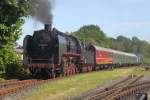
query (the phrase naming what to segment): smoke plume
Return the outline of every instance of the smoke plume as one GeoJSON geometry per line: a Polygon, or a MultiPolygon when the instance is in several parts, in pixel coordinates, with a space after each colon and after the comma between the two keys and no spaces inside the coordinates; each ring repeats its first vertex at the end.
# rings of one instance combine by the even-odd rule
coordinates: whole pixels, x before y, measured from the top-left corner
{"type": "Polygon", "coordinates": [[[54,0],[31,0],[31,4],[30,11],[32,17],[41,22],[44,24],[52,24],[52,16],[53,18],[52,13],[53,4],[54,0]]]}

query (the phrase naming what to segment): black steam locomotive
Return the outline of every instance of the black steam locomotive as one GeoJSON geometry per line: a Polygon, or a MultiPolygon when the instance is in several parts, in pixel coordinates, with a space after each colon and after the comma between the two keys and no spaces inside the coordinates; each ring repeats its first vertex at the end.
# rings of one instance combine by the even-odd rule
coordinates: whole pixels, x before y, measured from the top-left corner
{"type": "Polygon", "coordinates": [[[86,58],[87,58],[89,62],[88,64],[91,64],[91,66],[94,66],[93,59],[91,55],[93,55],[93,52],[92,45],[87,45],[82,43],[76,38],[70,35],[65,34],[55,29],[51,29],[51,25],[45,25],[45,29],[44,30],[36,31],[34,32],[33,36],[31,36],[27,35],[24,40],[23,44],[24,50],[24,56],[23,61],[25,68],[28,68],[33,75],[33,76],[40,75],[44,75],[48,76],[53,77],[59,76],[63,74],[63,75],[74,74],[77,72],[81,72],[82,71],[81,66],[82,60],[82,56],[85,54],[87,54],[86,58]]]}
{"type": "MultiPolygon", "coordinates": [[[[54,28],[52,30],[51,25],[45,25],[45,29],[37,31],[34,32],[33,36],[27,35],[24,39],[23,46],[24,50],[23,63],[25,68],[29,69],[33,76],[38,76],[51,77],[49,78],[65,75],[63,76],[71,75],[77,73],[90,71],[106,67],[111,67],[115,65],[120,65],[120,66],[124,64],[129,65],[137,64],[137,56],[133,54],[130,54],[126,55],[128,57],[132,58],[133,62],[128,63],[128,62],[122,63],[124,62],[114,62],[113,59],[113,54],[117,54],[121,56],[122,56],[120,52],[114,52],[114,50],[109,50],[102,49],[100,50],[107,51],[104,56],[108,59],[109,56],[109,64],[108,61],[104,61],[103,63],[99,63],[101,58],[97,58],[97,49],[94,45],[81,42],[75,37],[71,35],[66,34],[59,31],[54,28]],[[108,58],[106,55],[107,52],[111,52],[112,56],[110,59],[110,55],[107,54],[108,58]]],[[[125,57],[125,53],[124,52],[124,55],[125,57]]]]}

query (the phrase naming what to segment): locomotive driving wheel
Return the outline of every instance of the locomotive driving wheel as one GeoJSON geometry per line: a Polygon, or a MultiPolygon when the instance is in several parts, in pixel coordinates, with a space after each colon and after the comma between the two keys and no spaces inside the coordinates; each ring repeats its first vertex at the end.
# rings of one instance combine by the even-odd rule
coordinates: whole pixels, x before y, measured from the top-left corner
{"type": "Polygon", "coordinates": [[[62,61],[61,65],[62,71],[62,75],[65,76],[74,75],[77,71],[75,60],[75,57],[62,57],[62,61]]]}

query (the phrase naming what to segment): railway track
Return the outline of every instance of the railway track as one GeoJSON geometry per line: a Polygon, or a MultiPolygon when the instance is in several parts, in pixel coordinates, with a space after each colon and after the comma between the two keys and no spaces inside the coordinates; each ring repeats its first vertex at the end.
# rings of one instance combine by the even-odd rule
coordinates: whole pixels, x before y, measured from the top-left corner
{"type": "Polygon", "coordinates": [[[6,96],[9,95],[14,94],[27,88],[38,85],[48,82],[50,80],[41,80],[31,79],[29,80],[20,80],[22,81],[18,80],[12,80],[8,81],[10,80],[6,81],[0,82],[0,96],[1,98],[6,96]]]}
{"type": "Polygon", "coordinates": [[[16,83],[20,81],[18,80],[3,80],[1,81],[0,82],[0,89],[3,88],[13,85],[18,84],[16,83]]]}
{"type": "MultiPolygon", "coordinates": [[[[33,79],[19,80],[6,80],[0,81],[0,98],[2,98],[6,96],[10,96],[9,95],[17,93],[28,88],[36,86],[47,83],[51,81],[54,81],[59,80],[65,78],[67,77],[58,77],[59,78],[48,79],[44,80],[40,79],[33,79]]],[[[66,76],[68,77],[72,77],[70,76],[66,76]]]]}
{"type": "Polygon", "coordinates": [[[81,96],[77,99],[84,100],[129,100],[126,97],[132,96],[141,91],[148,91],[150,88],[150,80],[139,81],[142,80],[144,76],[142,75],[139,76],[129,76],[117,82],[112,85],[100,90],[96,92],[91,93],[85,96],[81,96]]]}
{"type": "Polygon", "coordinates": [[[94,96],[96,94],[97,94],[108,91],[109,90],[114,88],[115,87],[119,86],[120,84],[120,86],[124,84],[126,84],[124,83],[128,81],[134,76],[130,76],[126,77],[118,81],[114,82],[112,82],[114,83],[108,86],[106,86],[103,88],[100,87],[99,89],[99,87],[95,89],[87,91],[87,92],[81,95],[78,99],[82,99],[85,98],[86,100],[86,98],[94,96]]]}

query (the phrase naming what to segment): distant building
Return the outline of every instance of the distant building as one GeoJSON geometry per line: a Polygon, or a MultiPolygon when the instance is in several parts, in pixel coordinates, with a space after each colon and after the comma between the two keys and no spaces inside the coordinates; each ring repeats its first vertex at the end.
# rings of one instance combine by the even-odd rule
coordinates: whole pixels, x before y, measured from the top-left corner
{"type": "Polygon", "coordinates": [[[24,47],[20,46],[15,48],[15,52],[17,53],[17,56],[21,58],[21,61],[23,61],[23,48],[24,47]]]}

